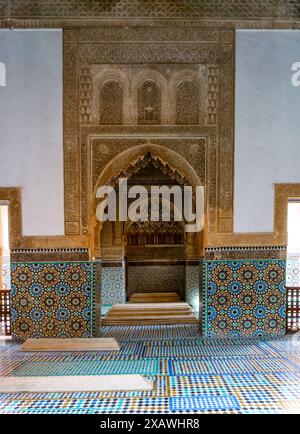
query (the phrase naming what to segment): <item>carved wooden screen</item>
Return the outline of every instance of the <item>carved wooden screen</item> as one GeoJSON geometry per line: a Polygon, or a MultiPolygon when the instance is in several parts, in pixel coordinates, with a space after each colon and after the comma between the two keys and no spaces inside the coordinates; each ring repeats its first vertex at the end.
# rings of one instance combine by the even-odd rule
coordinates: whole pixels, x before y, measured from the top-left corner
{"type": "Polygon", "coordinates": [[[184,243],[184,235],[182,226],[176,222],[169,222],[136,222],[132,223],[128,229],[127,234],[127,245],[176,245],[184,243]]]}
{"type": "Polygon", "coordinates": [[[11,315],[10,294],[11,290],[0,290],[0,333],[1,335],[10,336],[11,334],[11,315]]]}
{"type": "Polygon", "coordinates": [[[300,288],[298,287],[287,287],[287,331],[288,333],[292,333],[296,332],[300,330],[300,288]]]}

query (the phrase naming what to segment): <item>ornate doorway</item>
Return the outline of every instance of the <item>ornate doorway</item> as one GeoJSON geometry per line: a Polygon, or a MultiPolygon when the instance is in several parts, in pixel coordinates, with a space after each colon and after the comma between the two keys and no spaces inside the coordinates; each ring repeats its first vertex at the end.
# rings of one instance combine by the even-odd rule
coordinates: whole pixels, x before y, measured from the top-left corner
{"type": "MultiPolygon", "coordinates": [[[[186,221],[178,221],[176,214],[177,210],[174,196],[170,195],[170,218],[167,222],[161,218],[164,200],[161,196],[158,203],[160,219],[151,221],[151,187],[177,187],[182,193],[185,186],[201,186],[199,179],[190,165],[180,156],[174,152],[155,145],[143,145],[132,150],[131,161],[125,163],[130,152],[125,151],[105,168],[99,178],[94,191],[91,221],[91,249],[95,258],[100,259],[106,264],[104,268],[110,267],[110,272],[104,271],[106,278],[110,274],[110,279],[117,281],[117,273],[123,273],[123,285],[119,282],[117,291],[111,289],[106,279],[102,284],[102,303],[106,306],[129,302],[132,296],[138,294],[170,294],[171,298],[178,295],[178,301],[190,301],[189,287],[187,283],[191,269],[187,270],[189,261],[201,258],[203,250],[204,227],[198,232],[186,232],[186,221]],[[115,221],[98,222],[95,217],[97,206],[97,190],[100,186],[107,185],[115,188],[117,198],[119,198],[119,180],[126,178],[128,189],[135,186],[142,186],[149,194],[148,221],[120,221],[118,211],[115,221]],[[169,154],[172,158],[167,162],[164,154],[169,154]],[[107,291],[111,294],[111,298],[107,297],[107,291]],[[108,291],[103,289],[106,284],[108,291]],[[119,267],[115,266],[119,260],[119,267]]],[[[193,302],[198,309],[200,285],[198,281],[198,300],[193,302]]],[[[129,198],[127,206],[131,207],[133,200],[129,198]]],[[[201,198],[204,207],[204,194],[201,198]]],[[[118,201],[117,210],[121,207],[118,201]]]]}

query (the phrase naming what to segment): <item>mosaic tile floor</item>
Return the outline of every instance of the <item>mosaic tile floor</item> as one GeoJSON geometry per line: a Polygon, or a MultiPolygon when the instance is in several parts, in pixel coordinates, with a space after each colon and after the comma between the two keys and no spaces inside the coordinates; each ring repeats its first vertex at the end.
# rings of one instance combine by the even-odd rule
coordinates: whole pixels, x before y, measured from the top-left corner
{"type": "Polygon", "coordinates": [[[154,381],[154,390],[149,392],[55,393],[37,393],[0,394],[0,414],[4,413],[107,414],[120,413],[124,414],[137,413],[149,414],[154,413],[227,413],[240,414],[263,413],[300,413],[300,343],[289,337],[266,339],[205,339],[200,336],[196,326],[178,326],[126,327],[103,327],[103,336],[118,338],[121,348],[120,352],[20,353],[20,344],[0,340],[0,375],[4,376],[17,375],[69,375],[79,375],[127,373],[140,373],[154,381]]]}

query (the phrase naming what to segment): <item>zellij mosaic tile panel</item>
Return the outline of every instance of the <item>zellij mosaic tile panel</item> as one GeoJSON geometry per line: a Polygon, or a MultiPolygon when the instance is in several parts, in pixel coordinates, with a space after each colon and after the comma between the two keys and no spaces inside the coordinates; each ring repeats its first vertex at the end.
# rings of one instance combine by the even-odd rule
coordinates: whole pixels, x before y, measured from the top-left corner
{"type": "Polygon", "coordinates": [[[286,328],[286,300],[285,277],[285,261],[278,260],[240,261],[220,261],[205,262],[205,307],[204,312],[205,334],[209,336],[226,335],[238,336],[243,335],[265,336],[270,335],[284,335],[286,328]]]}
{"type": "Polygon", "coordinates": [[[14,339],[24,340],[29,337],[35,338],[40,337],[90,337],[92,330],[92,302],[93,268],[92,263],[78,262],[66,262],[60,263],[51,262],[47,263],[13,263],[11,270],[12,291],[11,295],[12,311],[12,331],[14,339]]]}

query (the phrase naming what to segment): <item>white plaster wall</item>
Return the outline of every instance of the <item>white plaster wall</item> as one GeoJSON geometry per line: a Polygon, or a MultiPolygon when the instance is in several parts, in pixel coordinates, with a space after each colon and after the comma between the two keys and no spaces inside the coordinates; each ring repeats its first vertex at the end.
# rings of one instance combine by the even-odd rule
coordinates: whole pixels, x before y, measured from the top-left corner
{"type": "Polygon", "coordinates": [[[298,256],[300,256],[300,202],[290,202],[288,206],[288,253],[292,254],[297,253],[298,256]]]}
{"type": "Polygon", "coordinates": [[[235,131],[235,182],[234,205],[234,231],[239,232],[272,232],[274,227],[274,183],[300,182],[300,87],[294,87],[291,82],[292,74],[291,68],[293,63],[300,62],[300,32],[280,30],[270,31],[256,31],[242,30],[237,32],[236,49],[236,108],[235,131]]]}
{"type": "Polygon", "coordinates": [[[1,205],[1,202],[0,204],[0,249],[9,250],[9,222],[8,209],[8,205],[1,205]]]}
{"type": "Polygon", "coordinates": [[[62,235],[64,231],[63,198],[63,151],[62,128],[62,32],[58,30],[23,30],[19,31],[0,30],[0,61],[6,65],[6,87],[0,86],[0,187],[22,186],[23,235],[62,235]]]}

